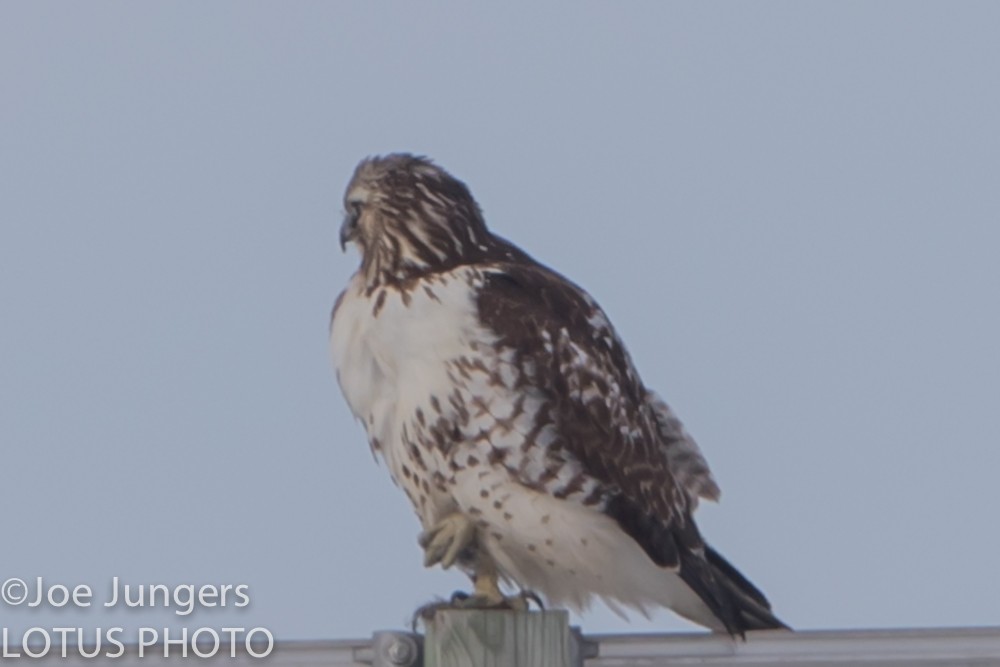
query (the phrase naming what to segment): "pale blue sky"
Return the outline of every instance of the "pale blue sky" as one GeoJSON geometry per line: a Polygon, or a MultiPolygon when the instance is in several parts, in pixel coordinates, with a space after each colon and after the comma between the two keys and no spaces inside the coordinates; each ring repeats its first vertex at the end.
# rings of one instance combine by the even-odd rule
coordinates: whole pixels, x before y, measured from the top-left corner
{"type": "MultiPolygon", "coordinates": [[[[1000,3],[949,2],[436,4],[299,2],[57,3],[31,1],[0,4],[0,441],[3,453],[1,579],[14,576],[106,589],[114,575],[133,583],[247,583],[253,605],[177,619],[171,612],[0,608],[1,625],[264,625],[281,638],[362,637],[379,628],[400,627],[416,605],[466,585],[462,576],[423,570],[409,503],[374,462],[332,379],[326,341],[329,308],[358,260],[336,247],[342,191],[358,159],[402,149],[429,155],[471,185],[492,228],[589,289],[611,315],[648,384],[666,396],[701,443],[723,488],[723,502],[698,512],[704,535],[768,593],[782,618],[799,628],[997,624],[1000,557],[997,400],[1000,395],[1000,3]]],[[[600,606],[578,621],[586,632],[688,628],[669,614],[627,625],[600,606]]]]}

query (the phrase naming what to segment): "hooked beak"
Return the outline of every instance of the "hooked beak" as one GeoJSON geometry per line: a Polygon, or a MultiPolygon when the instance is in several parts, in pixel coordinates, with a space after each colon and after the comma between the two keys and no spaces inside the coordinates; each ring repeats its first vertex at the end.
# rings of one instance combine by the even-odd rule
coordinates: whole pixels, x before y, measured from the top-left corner
{"type": "Polygon", "coordinates": [[[346,247],[347,243],[354,240],[357,235],[357,215],[347,214],[340,228],[339,238],[342,251],[346,251],[346,247]]]}

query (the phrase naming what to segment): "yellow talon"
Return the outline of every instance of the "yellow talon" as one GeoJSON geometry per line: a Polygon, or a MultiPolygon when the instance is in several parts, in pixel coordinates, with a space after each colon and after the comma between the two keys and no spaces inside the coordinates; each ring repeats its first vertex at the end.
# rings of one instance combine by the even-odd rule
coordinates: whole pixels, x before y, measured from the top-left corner
{"type": "Polygon", "coordinates": [[[498,583],[498,577],[495,568],[491,565],[477,571],[474,578],[474,592],[473,596],[493,605],[502,605],[506,599],[500,590],[498,583]]]}

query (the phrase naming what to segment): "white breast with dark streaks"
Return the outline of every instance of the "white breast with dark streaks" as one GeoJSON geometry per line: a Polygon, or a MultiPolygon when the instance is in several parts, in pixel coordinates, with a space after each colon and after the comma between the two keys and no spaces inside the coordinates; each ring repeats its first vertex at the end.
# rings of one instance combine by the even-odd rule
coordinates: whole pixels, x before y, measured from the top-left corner
{"type": "MultiPolygon", "coordinates": [[[[394,288],[380,288],[365,296],[358,277],[348,287],[332,321],[331,346],[338,379],[353,414],[363,423],[373,449],[384,458],[395,481],[407,492],[425,526],[456,508],[452,497],[457,473],[469,467],[493,465],[513,469],[522,482],[541,480],[553,491],[567,485],[580,470],[573,463],[561,466],[554,477],[545,446],[553,439],[548,428],[532,433],[541,399],[530,387],[515,386],[521,370],[510,363],[513,351],[499,349],[495,335],[481,325],[474,297],[483,280],[481,271],[464,267],[430,279],[404,293],[394,288]],[[532,434],[532,447],[523,447],[527,434],[532,434]],[[503,454],[502,465],[495,462],[498,454],[503,454]]],[[[577,492],[581,496],[593,490],[593,484],[585,482],[577,492]]],[[[475,483],[467,474],[459,478],[475,483]]]]}
{"type": "Polygon", "coordinates": [[[442,476],[449,467],[442,453],[421,448],[415,451],[411,424],[419,410],[425,419],[440,412],[433,406],[446,407],[440,402],[455,389],[447,373],[447,362],[466,350],[476,325],[474,305],[466,276],[452,276],[406,292],[382,286],[366,296],[360,275],[351,281],[334,315],[331,334],[331,348],[339,382],[349,406],[356,418],[363,423],[373,448],[386,462],[394,481],[406,491],[426,527],[454,508],[447,494],[432,484],[436,473],[442,476]]]}

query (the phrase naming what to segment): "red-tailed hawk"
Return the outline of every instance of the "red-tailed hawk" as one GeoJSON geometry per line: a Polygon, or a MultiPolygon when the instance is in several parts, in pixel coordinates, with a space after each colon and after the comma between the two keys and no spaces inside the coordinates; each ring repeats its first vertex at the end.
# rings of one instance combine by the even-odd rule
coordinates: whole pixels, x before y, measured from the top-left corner
{"type": "Polygon", "coordinates": [[[666,404],[644,386],[625,349],[602,310],[585,291],[487,229],[479,207],[464,184],[425,158],[399,154],[362,161],[347,188],[340,244],[357,244],[362,263],[333,308],[331,343],[338,380],[353,414],[363,423],[373,451],[384,459],[395,483],[406,492],[421,522],[425,564],[459,565],[473,577],[475,591],[468,604],[503,605],[498,580],[543,594],[550,603],[584,610],[595,595],[615,609],[663,606],[714,630],[742,634],[745,630],[782,627],[763,595],[727,561],[704,542],[691,516],[699,497],[715,499],[719,491],[698,448],[666,404]]]}

